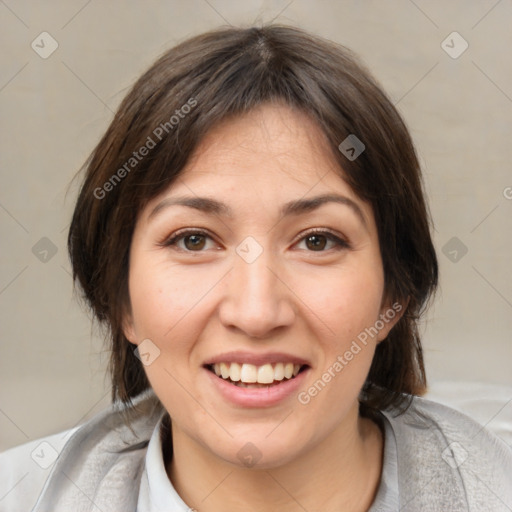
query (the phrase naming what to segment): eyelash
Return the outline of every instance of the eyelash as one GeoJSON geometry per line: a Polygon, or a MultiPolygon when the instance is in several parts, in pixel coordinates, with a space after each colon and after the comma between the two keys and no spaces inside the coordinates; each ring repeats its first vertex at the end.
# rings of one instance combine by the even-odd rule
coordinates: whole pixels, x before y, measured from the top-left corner
{"type": "MultiPolygon", "coordinates": [[[[312,235],[320,235],[324,236],[327,240],[334,243],[336,245],[331,249],[338,250],[351,248],[348,242],[338,236],[333,232],[327,229],[318,228],[314,228],[304,233],[300,234],[296,240],[293,245],[305,240],[308,237],[312,235]]],[[[324,250],[322,251],[307,251],[310,252],[326,252],[329,250],[324,250]]]]}
{"type": "MultiPolygon", "coordinates": [[[[180,230],[175,233],[169,238],[165,239],[160,245],[166,247],[175,246],[178,241],[191,235],[202,235],[213,239],[213,237],[205,230],[197,228],[193,229],[186,229],[180,230]]],[[[201,251],[194,251],[186,250],[184,251],[192,253],[195,252],[203,252],[201,251]]]]}
{"type": "MultiPolygon", "coordinates": [[[[339,237],[329,230],[325,229],[315,228],[303,233],[294,241],[293,246],[304,240],[309,236],[318,234],[326,237],[328,241],[333,242],[337,247],[332,248],[335,250],[347,249],[351,248],[350,244],[345,240],[339,237]]],[[[176,246],[179,241],[191,235],[202,235],[213,240],[212,236],[208,231],[198,228],[191,229],[189,228],[178,231],[163,241],[160,245],[164,247],[169,247],[176,246]]],[[[195,251],[178,248],[181,250],[190,253],[198,252],[199,253],[204,251],[195,251]]],[[[319,253],[327,252],[327,250],[323,250],[321,251],[307,251],[310,252],[321,252],[319,253]]]]}

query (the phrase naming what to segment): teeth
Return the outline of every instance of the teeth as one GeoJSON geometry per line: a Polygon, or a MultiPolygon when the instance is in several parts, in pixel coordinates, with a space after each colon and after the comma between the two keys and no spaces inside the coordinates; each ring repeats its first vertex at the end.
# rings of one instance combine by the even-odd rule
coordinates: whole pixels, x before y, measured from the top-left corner
{"type": "Polygon", "coordinates": [[[237,363],[231,363],[230,368],[229,377],[232,381],[237,382],[241,380],[241,368],[239,364],[237,363]]]}
{"type": "Polygon", "coordinates": [[[257,382],[263,384],[268,384],[273,382],[274,380],[274,370],[271,364],[266,364],[264,365],[259,367],[257,371],[257,382]]]}
{"type": "Polygon", "coordinates": [[[284,364],[282,363],[278,363],[275,365],[274,374],[274,379],[280,381],[284,379],[284,364]]]}
{"type": "Polygon", "coordinates": [[[221,375],[223,379],[227,379],[229,377],[230,373],[230,367],[225,363],[220,363],[220,375],[221,375]]]}
{"type": "Polygon", "coordinates": [[[258,367],[254,365],[246,363],[241,364],[237,363],[223,363],[215,363],[212,367],[216,375],[224,379],[229,379],[234,382],[238,382],[244,387],[258,387],[258,384],[271,384],[275,381],[280,381],[294,377],[300,372],[301,365],[290,363],[277,363],[274,365],[268,363],[258,367]],[[250,386],[243,385],[247,384],[250,386]]]}
{"type": "Polygon", "coordinates": [[[243,364],[241,369],[240,380],[245,383],[254,383],[258,381],[258,371],[257,367],[251,364],[243,364]]]}

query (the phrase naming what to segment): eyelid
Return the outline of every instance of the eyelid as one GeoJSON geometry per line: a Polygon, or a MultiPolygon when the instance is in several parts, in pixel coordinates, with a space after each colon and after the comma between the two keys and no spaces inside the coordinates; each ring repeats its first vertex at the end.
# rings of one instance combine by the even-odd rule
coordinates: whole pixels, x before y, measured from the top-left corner
{"type": "MultiPolygon", "coordinates": [[[[317,234],[327,236],[325,237],[334,242],[338,246],[337,249],[346,248],[352,247],[347,238],[337,233],[330,229],[326,228],[313,228],[299,234],[294,241],[292,245],[296,245],[300,242],[304,240],[307,236],[317,234]]],[[[309,251],[312,252],[319,252],[317,253],[328,252],[326,251],[309,251]]]]}
{"type": "MultiPolygon", "coordinates": [[[[336,249],[351,248],[350,244],[344,236],[340,235],[328,228],[313,228],[300,233],[292,243],[292,247],[305,240],[308,236],[316,234],[325,236],[328,239],[336,244],[336,249]]],[[[205,236],[212,240],[214,243],[218,244],[213,234],[203,228],[182,228],[168,236],[167,236],[157,245],[164,247],[177,246],[177,241],[184,238],[189,235],[198,234],[205,236]]],[[[183,250],[191,253],[196,252],[200,253],[205,251],[197,251],[183,250]]],[[[329,251],[309,251],[321,253],[329,251]]]]}
{"type": "MultiPolygon", "coordinates": [[[[213,235],[207,230],[203,228],[182,228],[165,237],[158,245],[163,247],[176,246],[176,242],[180,239],[184,238],[189,235],[199,234],[205,236],[209,238],[213,241],[218,244],[213,235]]],[[[185,252],[203,252],[201,251],[187,251],[185,252]]]]}

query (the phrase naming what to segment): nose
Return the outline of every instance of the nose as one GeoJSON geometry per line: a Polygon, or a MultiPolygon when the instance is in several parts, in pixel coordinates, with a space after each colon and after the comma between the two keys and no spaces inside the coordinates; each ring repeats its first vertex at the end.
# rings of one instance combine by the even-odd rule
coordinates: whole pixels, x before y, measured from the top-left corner
{"type": "Polygon", "coordinates": [[[251,338],[264,338],[274,334],[278,330],[292,324],[295,318],[295,309],[293,305],[293,293],[279,274],[279,267],[269,251],[265,251],[254,261],[249,263],[236,254],[233,270],[227,276],[229,280],[226,287],[226,294],[219,308],[220,321],[228,328],[235,328],[251,338]]]}

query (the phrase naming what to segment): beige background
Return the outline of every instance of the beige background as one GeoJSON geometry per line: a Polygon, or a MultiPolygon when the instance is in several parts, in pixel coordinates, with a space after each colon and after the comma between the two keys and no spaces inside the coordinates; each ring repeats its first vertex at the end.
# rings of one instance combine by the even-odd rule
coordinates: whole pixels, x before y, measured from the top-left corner
{"type": "MultiPolygon", "coordinates": [[[[0,450],[74,426],[109,404],[108,380],[103,374],[108,355],[86,315],[74,300],[65,243],[76,187],[66,192],[69,183],[109,123],[113,112],[133,81],[161,52],[187,37],[224,24],[247,25],[272,21],[300,26],[353,48],[366,62],[398,106],[411,129],[423,163],[435,226],[435,239],[441,266],[442,287],[425,328],[424,342],[429,374],[432,381],[448,380],[512,384],[512,274],[510,268],[512,249],[512,68],[510,64],[512,1],[406,1],[217,0],[131,1],[4,1],[0,2],[0,24],[3,50],[0,71],[1,140],[0,237],[1,250],[0,289],[0,450]],[[59,43],[56,51],[44,60],[30,45],[45,30],[59,43]],[[470,46],[456,59],[447,54],[440,45],[455,30],[470,46]],[[454,236],[469,250],[458,262],[451,262],[453,247],[444,245],[454,236]],[[50,239],[57,252],[40,253],[48,247],[42,237],[50,239]]],[[[446,41],[452,54],[460,52],[463,41],[453,36],[446,41]]]]}

